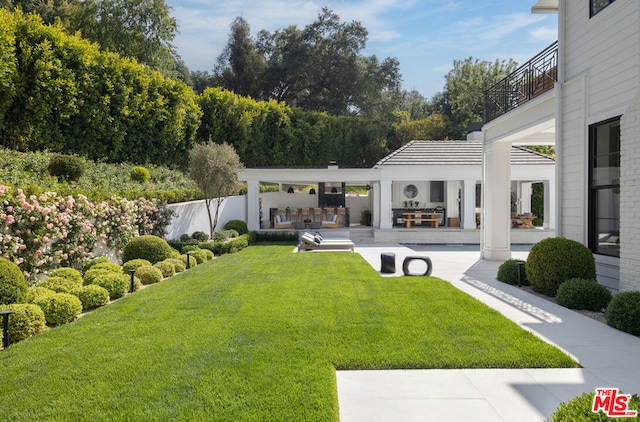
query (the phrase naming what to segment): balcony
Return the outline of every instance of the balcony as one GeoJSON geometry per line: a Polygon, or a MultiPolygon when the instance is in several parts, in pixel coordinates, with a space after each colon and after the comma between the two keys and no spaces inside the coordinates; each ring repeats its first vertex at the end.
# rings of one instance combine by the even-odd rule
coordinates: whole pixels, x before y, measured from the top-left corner
{"type": "Polygon", "coordinates": [[[484,120],[488,122],[495,119],[528,102],[553,88],[557,78],[558,54],[558,43],[555,42],[522,66],[489,89],[485,93],[484,120]]]}

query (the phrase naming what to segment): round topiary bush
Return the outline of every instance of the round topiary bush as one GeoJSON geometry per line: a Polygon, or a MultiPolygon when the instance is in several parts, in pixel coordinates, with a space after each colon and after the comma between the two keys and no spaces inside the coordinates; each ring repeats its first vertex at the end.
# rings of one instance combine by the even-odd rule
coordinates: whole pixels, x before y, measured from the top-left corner
{"type": "Polygon", "coordinates": [[[161,270],[153,266],[143,266],[137,269],[136,275],[140,280],[142,284],[146,285],[153,284],[159,282],[163,279],[163,275],[161,270]]]}
{"type": "Polygon", "coordinates": [[[4,258],[0,258],[0,305],[4,304],[21,303],[25,301],[28,288],[29,287],[22,272],[18,266],[12,262],[4,258]]]}
{"type": "Polygon", "coordinates": [[[213,254],[211,251],[202,249],[198,249],[190,252],[190,255],[196,259],[198,265],[210,259],[213,259],[213,254]]]}
{"type": "Polygon", "coordinates": [[[514,259],[509,259],[499,266],[497,276],[497,280],[513,285],[518,285],[518,262],[523,263],[521,273],[521,281],[522,285],[529,285],[526,275],[526,266],[525,261],[514,259]]]}
{"type": "Polygon", "coordinates": [[[35,299],[34,303],[40,307],[44,313],[47,324],[52,325],[59,325],[67,323],[76,319],[82,311],[82,303],[77,297],[66,293],[53,293],[55,294],[40,296],[35,299]]]}
{"type": "Polygon", "coordinates": [[[153,264],[149,261],[145,259],[134,259],[124,263],[122,269],[123,269],[123,273],[128,274],[130,270],[137,270],[139,267],[147,265],[151,265],[153,264]]]}
{"type": "Polygon", "coordinates": [[[153,264],[160,261],[177,256],[177,252],[163,239],[159,237],[151,235],[144,235],[132,239],[125,247],[123,251],[123,262],[127,262],[134,259],[145,259],[149,261],[153,264]]]}
{"type": "Polygon", "coordinates": [[[50,274],[50,276],[62,277],[74,281],[78,286],[82,286],[82,277],[81,273],[77,270],[73,268],[62,267],[53,270],[50,274]]]}
{"type": "Polygon", "coordinates": [[[167,278],[173,276],[175,273],[175,266],[169,262],[165,260],[157,263],[153,265],[155,267],[159,269],[162,273],[163,278],[167,278]]]}
{"type": "Polygon", "coordinates": [[[561,284],[557,290],[556,299],[557,303],[563,306],[571,309],[582,310],[599,311],[606,307],[611,300],[612,296],[609,290],[604,286],[600,284],[595,280],[577,279],[570,279],[561,284]]]}
{"type": "Polygon", "coordinates": [[[83,160],[79,157],[66,155],[56,155],[51,158],[48,166],[48,170],[50,174],[68,181],[76,181],[81,177],[85,170],[85,165],[83,160]]]}
{"type": "Polygon", "coordinates": [[[35,303],[36,299],[42,296],[47,296],[56,293],[55,291],[43,287],[35,286],[34,287],[30,287],[27,292],[26,298],[26,302],[29,303],[35,303]]]}
{"type": "Polygon", "coordinates": [[[175,271],[177,273],[182,272],[186,269],[185,262],[178,258],[171,258],[166,260],[163,262],[168,262],[174,265],[175,271]]]}
{"type": "Polygon", "coordinates": [[[202,231],[195,231],[191,236],[192,239],[202,242],[202,241],[206,241],[209,239],[209,235],[206,233],[202,231]]]}
{"type": "Polygon", "coordinates": [[[93,266],[104,263],[110,263],[109,259],[105,256],[101,256],[93,259],[86,263],[83,267],[83,273],[85,273],[90,270],[93,266]]]}
{"type": "Polygon", "coordinates": [[[93,270],[85,273],[84,284],[85,286],[90,285],[97,285],[106,289],[109,293],[110,299],[116,299],[121,297],[130,290],[130,280],[129,276],[121,273],[119,274],[103,270],[93,270]]]}
{"type": "Polygon", "coordinates": [[[640,335],[640,291],[634,291],[630,292],[622,292],[613,297],[609,304],[605,315],[607,324],[612,327],[636,336],[640,335]]]}
{"type": "Polygon", "coordinates": [[[50,276],[38,283],[39,288],[40,286],[58,293],[68,293],[75,288],[79,287],[83,284],[78,283],[74,280],[69,279],[59,276],[50,276]]]}
{"type": "Polygon", "coordinates": [[[248,234],[249,232],[247,225],[247,223],[241,220],[230,220],[225,224],[224,229],[227,230],[235,230],[240,235],[248,234]]]}
{"type": "Polygon", "coordinates": [[[548,238],[539,242],[532,247],[526,262],[526,274],[532,289],[538,292],[551,296],[555,295],[560,284],[567,280],[574,278],[595,279],[596,277],[594,256],[587,247],[576,241],[564,238],[548,238]]]}
{"type": "Polygon", "coordinates": [[[187,245],[183,246],[182,250],[181,250],[183,254],[186,254],[188,252],[196,251],[202,249],[197,245],[193,245],[187,245]]]}
{"type": "MultiPolygon", "coordinates": [[[[566,403],[562,402],[547,422],[572,422],[607,421],[611,420],[605,413],[601,411],[597,413],[592,412],[595,394],[595,392],[587,392],[573,399],[566,403]]],[[[637,394],[633,394],[628,403],[628,410],[640,410],[640,399],[637,394]]],[[[620,391],[619,394],[625,394],[620,391]]]]}
{"type": "Polygon", "coordinates": [[[70,293],[81,300],[83,310],[93,309],[108,304],[110,300],[109,292],[104,288],[98,285],[88,285],[86,286],[80,287],[73,290],[70,293]]]}
{"type": "Polygon", "coordinates": [[[151,178],[151,175],[148,169],[142,166],[133,166],[130,171],[130,176],[132,180],[141,183],[145,184],[149,182],[151,178]]]}
{"type": "Polygon", "coordinates": [[[95,265],[90,269],[94,270],[98,270],[97,269],[110,271],[111,272],[118,273],[122,273],[123,272],[123,268],[119,265],[115,263],[109,262],[103,262],[95,265]]]}
{"type": "Polygon", "coordinates": [[[0,311],[10,310],[14,312],[9,316],[9,337],[11,343],[18,342],[46,331],[48,330],[44,313],[40,307],[34,304],[12,304],[0,306],[0,311]]]}

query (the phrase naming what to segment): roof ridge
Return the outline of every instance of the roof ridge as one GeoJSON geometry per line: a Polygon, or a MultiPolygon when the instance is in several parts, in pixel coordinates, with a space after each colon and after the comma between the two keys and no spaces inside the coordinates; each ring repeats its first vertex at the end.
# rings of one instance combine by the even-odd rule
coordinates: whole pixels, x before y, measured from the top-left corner
{"type": "Polygon", "coordinates": [[[396,155],[403,151],[408,147],[418,141],[414,140],[413,140],[411,141],[392,152],[378,161],[374,167],[375,168],[380,165],[382,165],[387,161],[396,155]]]}

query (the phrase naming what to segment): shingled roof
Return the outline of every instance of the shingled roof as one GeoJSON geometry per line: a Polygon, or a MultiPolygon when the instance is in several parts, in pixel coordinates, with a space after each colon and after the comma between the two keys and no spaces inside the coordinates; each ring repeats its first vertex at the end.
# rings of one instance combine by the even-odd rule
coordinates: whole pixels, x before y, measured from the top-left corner
{"type": "MultiPolygon", "coordinates": [[[[478,165],[482,165],[482,142],[474,141],[430,141],[414,140],[380,160],[374,167],[389,165],[478,165]]],[[[512,146],[511,165],[555,165],[555,159],[519,146],[512,146]]]]}

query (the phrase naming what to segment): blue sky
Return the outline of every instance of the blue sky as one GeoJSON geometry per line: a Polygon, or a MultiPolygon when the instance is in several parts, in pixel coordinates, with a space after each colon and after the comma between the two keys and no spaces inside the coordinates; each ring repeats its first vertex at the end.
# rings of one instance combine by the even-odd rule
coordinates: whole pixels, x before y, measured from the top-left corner
{"type": "Polygon", "coordinates": [[[370,34],[363,55],[375,55],[380,59],[395,57],[399,60],[404,89],[419,91],[426,99],[441,91],[445,83],[444,76],[452,67],[453,61],[469,57],[489,61],[512,58],[521,65],[557,39],[557,15],[533,15],[530,11],[536,0],[455,0],[451,1],[421,0],[326,0],[322,1],[310,0],[164,0],[172,8],[171,13],[178,21],[179,32],[174,41],[179,54],[191,70],[212,70],[216,59],[228,41],[230,23],[240,15],[249,23],[253,37],[263,28],[271,32],[292,25],[302,28],[314,21],[324,5],[334,11],[344,21],[360,21],[370,34]]]}

